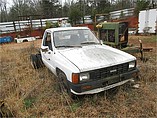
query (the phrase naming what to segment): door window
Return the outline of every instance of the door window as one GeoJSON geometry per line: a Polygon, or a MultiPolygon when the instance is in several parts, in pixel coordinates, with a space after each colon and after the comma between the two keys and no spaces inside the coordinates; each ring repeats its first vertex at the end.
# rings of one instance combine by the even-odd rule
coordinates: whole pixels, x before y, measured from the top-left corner
{"type": "Polygon", "coordinates": [[[51,41],[52,43],[51,38],[51,33],[47,32],[45,38],[44,39],[43,46],[48,46],[51,51],[52,49],[52,45],[51,41]]]}

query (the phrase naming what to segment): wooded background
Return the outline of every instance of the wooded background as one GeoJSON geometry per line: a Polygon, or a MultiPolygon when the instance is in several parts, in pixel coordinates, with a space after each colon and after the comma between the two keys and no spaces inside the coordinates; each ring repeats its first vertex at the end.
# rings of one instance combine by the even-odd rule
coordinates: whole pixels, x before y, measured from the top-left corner
{"type": "MultiPolygon", "coordinates": [[[[155,0],[65,0],[64,4],[61,0],[12,0],[13,2],[14,3],[10,6],[12,7],[8,7],[8,2],[5,0],[0,0],[0,22],[7,22],[12,21],[19,20],[19,16],[34,15],[39,15],[43,18],[52,18],[69,17],[70,21],[72,22],[76,22],[76,21],[81,19],[82,17],[86,15],[90,15],[92,20],[94,18],[95,14],[108,13],[112,11],[124,9],[129,8],[135,8],[135,10],[134,14],[137,15],[138,15],[139,11],[147,8],[154,7],[152,8],[156,7],[156,3],[157,4],[155,0]]],[[[38,19],[35,17],[31,18],[34,19],[38,19]]]]}

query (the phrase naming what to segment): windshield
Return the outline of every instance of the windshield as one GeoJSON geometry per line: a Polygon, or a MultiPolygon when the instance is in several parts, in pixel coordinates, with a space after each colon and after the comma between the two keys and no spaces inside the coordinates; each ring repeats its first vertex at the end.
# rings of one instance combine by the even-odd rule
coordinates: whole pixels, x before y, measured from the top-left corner
{"type": "Polygon", "coordinates": [[[79,29],[75,30],[68,30],[58,31],[54,32],[54,43],[55,47],[67,47],[65,46],[69,47],[76,46],[88,45],[95,44],[99,44],[99,42],[97,38],[95,36],[90,30],[86,29],[79,29]]]}

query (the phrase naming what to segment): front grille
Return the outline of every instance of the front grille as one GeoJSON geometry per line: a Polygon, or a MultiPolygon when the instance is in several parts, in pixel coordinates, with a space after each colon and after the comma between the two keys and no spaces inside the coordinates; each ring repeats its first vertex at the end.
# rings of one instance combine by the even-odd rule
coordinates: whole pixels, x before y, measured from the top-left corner
{"type": "Polygon", "coordinates": [[[109,67],[98,69],[90,72],[90,78],[93,79],[101,79],[112,76],[124,73],[128,71],[128,63],[123,63],[125,64],[121,64],[109,67]]]}

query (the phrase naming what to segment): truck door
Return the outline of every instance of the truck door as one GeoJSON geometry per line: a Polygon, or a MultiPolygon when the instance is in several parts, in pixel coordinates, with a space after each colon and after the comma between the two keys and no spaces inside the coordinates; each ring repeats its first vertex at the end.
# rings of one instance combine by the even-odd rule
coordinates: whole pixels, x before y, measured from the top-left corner
{"type": "Polygon", "coordinates": [[[55,70],[53,58],[54,56],[52,45],[51,41],[52,43],[52,33],[48,32],[47,32],[44,34],[43,41],[41,49],[42,59],[46,67],[48,67],[54,74],[55,70]]]}

